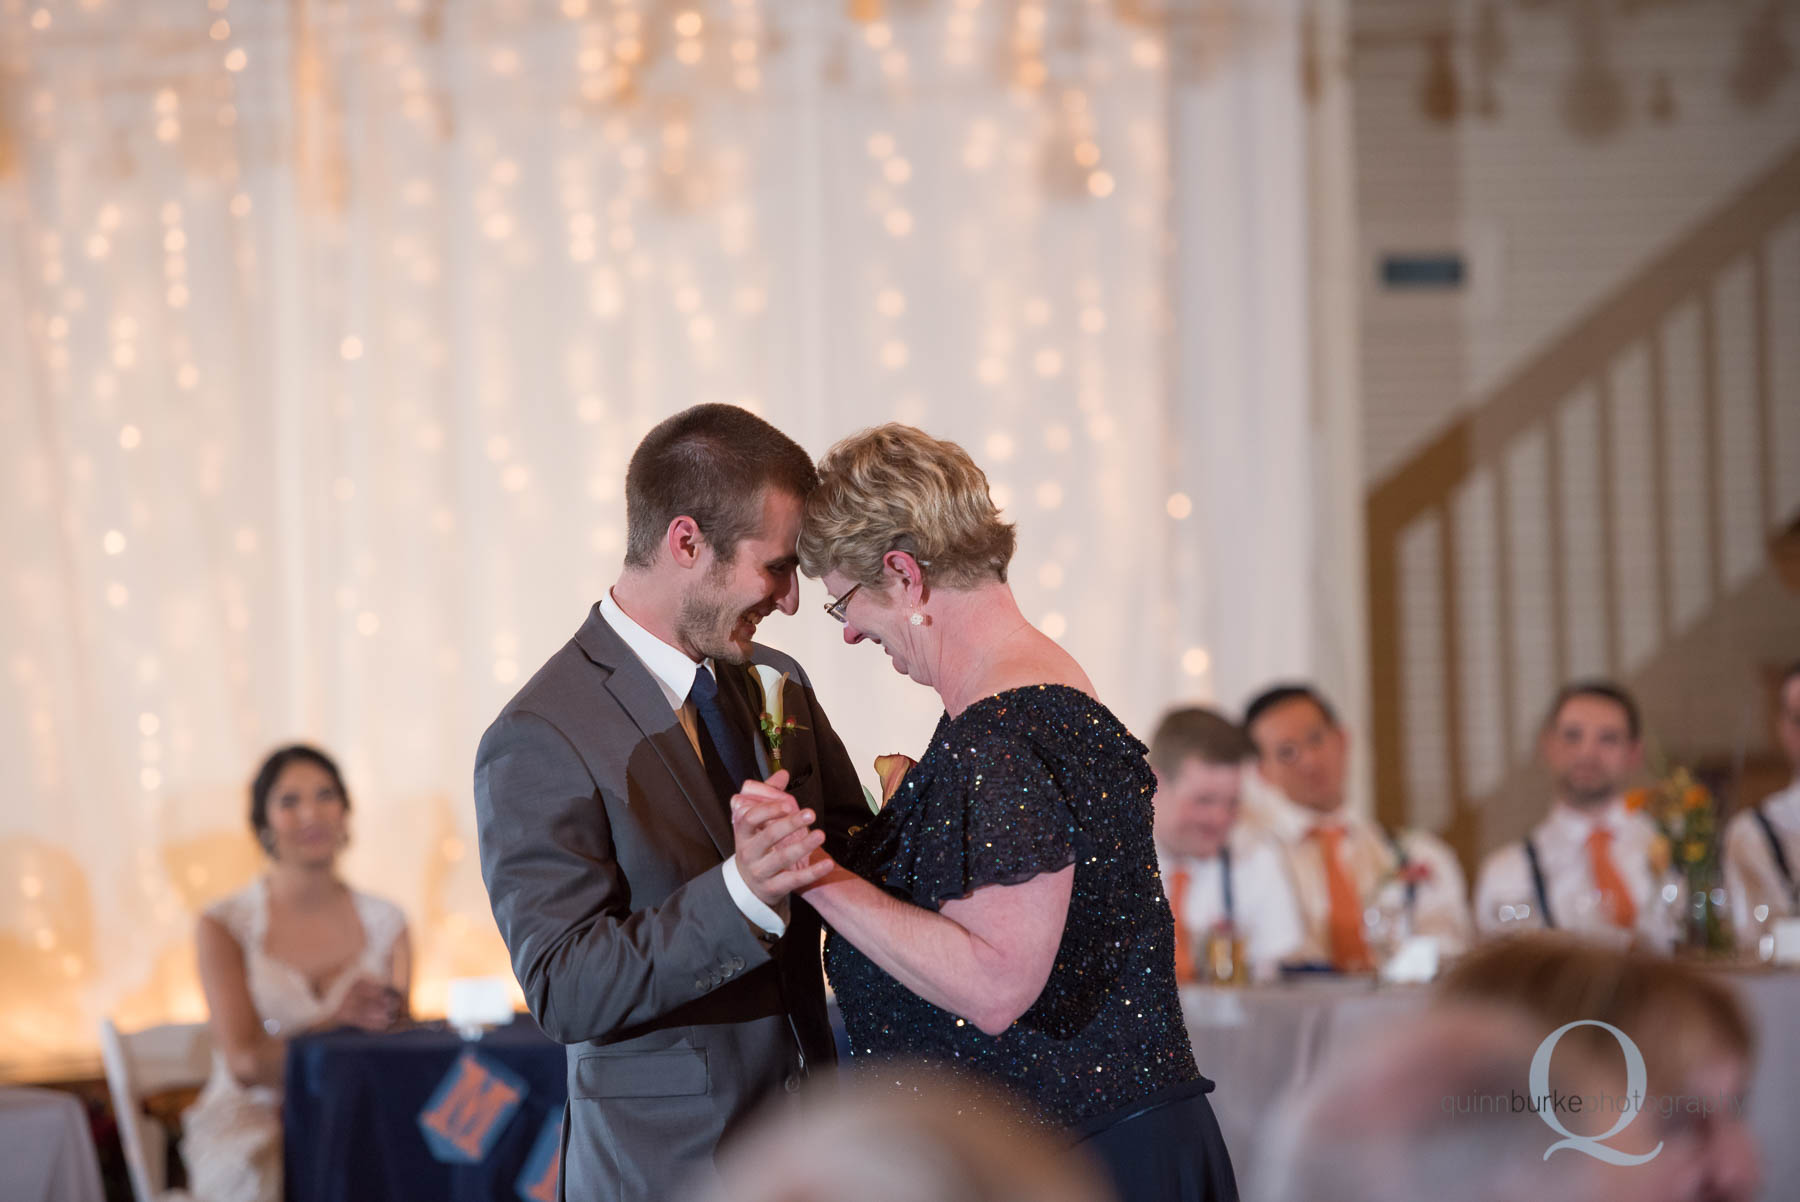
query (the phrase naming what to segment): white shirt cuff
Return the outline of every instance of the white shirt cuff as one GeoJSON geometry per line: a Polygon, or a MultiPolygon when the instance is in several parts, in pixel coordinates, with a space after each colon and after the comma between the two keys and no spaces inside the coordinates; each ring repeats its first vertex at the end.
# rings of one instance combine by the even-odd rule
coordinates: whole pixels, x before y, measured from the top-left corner
{"type": "Polygon", "coordinates": [[[773,937],[784,935],[787,924],[786,917],[757,898],[743,879],[739,866],[734,855],[722,865],[725,882],[730,896],[746,919],[773,937]]]}

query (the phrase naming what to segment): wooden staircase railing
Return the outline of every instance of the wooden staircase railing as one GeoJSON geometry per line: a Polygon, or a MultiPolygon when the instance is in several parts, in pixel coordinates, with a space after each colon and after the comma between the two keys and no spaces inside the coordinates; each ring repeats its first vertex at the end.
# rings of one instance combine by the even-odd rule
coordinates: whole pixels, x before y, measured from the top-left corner
{"type": "MultiPolygon", "coordinates": [[[[1426,648],[1415,638],[1410,653],[1435,656],[1443,666],[1439,687],[1445,746],[1439,748],[1453,795],[1446,835],[1467,860],[1479,851],[1479,832],[1464,743],[1465,684],[1460,646],[1465,618],[1458,611],[1458,557],[1480,550],[1460,546],[1453,504],[1477,474],[1490,474],[1495,484],[1494,577],[1500,584],[1498,654],[1504,748],[1514,748],[1511,650],[1517,646],[1516,618],[1506,600],[1508,561],[1507,455],[1522,436],[1544,434],[1548,447],[1547,499],[1552,662],[1557,681],[1569,676],[1571,601],[1562,544],[1558,414],[1589,387],[1597,391],[1600,547],[1607,672],[1622,677],[1629,668],[1621,641],[1621,596],[1613,547],[1619,519],[1613,503],[1615,474],[1638,466],[1616,462],[1608,423],[1610,374],[1622,355],[1640,348],[1648,353],[1652,451],[1665,462],[1663,325],[1676,309],[1695,304],[1699,319],[1709,597],[1717,599],[1726,588],[1724,474],[1720,466],[1721,387],[1715,286],[1727,269],[1749,265],[1753,359],[1750,369],[1758,441],[1760,519],[1765,540],[1793,517],[1778,512],[1775,405],[1800,403],[1800,398],[1773,396],[1770,248],[1777,229],[1800,210],[1800,146],[1619,287],[1572,328],[1370,492],[1366,504],[1374,765],[1378,814],[1390,825],[1406,825],[1417,813],[1410,791],[1405,727],[1408,632],[1403,627],[1402,541],[1420,520],[1436,524],[1438,646],[1426,648]]],[[[1671,499],[1657,471],[1653,531],[1658,641],[1675,634],[1671,499]]]]}

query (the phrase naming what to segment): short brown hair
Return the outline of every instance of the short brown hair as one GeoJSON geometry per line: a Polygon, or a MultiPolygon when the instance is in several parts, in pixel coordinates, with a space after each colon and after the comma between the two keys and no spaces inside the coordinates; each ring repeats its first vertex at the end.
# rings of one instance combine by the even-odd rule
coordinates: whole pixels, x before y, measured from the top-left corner
{"type": "Polygon", "coordinates": [[[1595,698],[1610,702],[1619,708],[1626,718],[1629,737],[1634,742],[1640,739],[1642,726],[1640,709],[1631,694],[1613,681],[1601,679],[1583,679],[1564,684],[1558,691],[1545,717],[1543,729],[1547,731],[1554,728],[1565,706],[1572,700],[1581,697],[1595,698]]]}
{"type": "Polygon", "coordinates": [[[761,524],[763,495],[771,489],[789,493],[803,502],[818,485],[818,474],[806,452],[788,436],[747,410],[724,404],[702,404],[682,411],[654,426],[634,451],[626,473],[627,527],[626,565],[639,568],[651,566],[670,523],[678,516],[691,517],[719,558],[730,563],[740,540],[756,531],[761,524]]]}
{"type": "MultiPolygon", "coordinates": [[[[1749,1058],[1755,1053],[1755,1031],[1738,997],[1719,979],[1669,957],[1638,949],[1619,949],[1562,932],[1538,932],[1494,940],[1463,956],[1439,983],[1439,994],[1447,999],[1505,1004],[1545,1024],[1545,1032],[1585,1019],[1606,1022],[1626,1032],[1643,1051],[1655,1090],[1677,1090],[1696,1053],[1692,1037],[1708,1035],[1730,1052],[1749,1058]]],[[[1573,1042],[1594,1038],[1602,1050],[1612,1037],[1594,1037],[1591,1028],[1570,1033],[1573,1042]]]]}
{"type": "Polygon", "coordinates": [[[912,427],[892,423],[859,432],[833,446],[819,465],[821,484],[808,500],[798,545],[802,571],[816,579],[834,567],[865,586],[881,581],[883,557],[891,550],[904,549],[929,566],[929,578],[945,588],[967,587],[989,580],[1005,581],[1016,543],[1015,527],[1001,520],[984,474],[960,445],[934,438],[912,427]]]}
{"type": "Polygon", "coordinates": [[[1149,758],[1154,770],[1167,776],[1176,772],[1186,758],[1197,758],[1210,765],[1237,766],[1254,754],[1254,748],[1243,730],[1217,711],[1202,707],[1185,707],[1169,711],[1159,724],[1151,740],[1149,758]]]}

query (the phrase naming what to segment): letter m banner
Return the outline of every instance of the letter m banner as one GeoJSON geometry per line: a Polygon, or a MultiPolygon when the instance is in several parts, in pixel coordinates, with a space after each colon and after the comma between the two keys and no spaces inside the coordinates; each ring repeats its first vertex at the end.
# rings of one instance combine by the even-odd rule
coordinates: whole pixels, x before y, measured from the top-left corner
{"type": "Polygon", "coordinates": [[[524,1080],[499,1063],[466,1050],[444,1077],[417,1119],[432,1156],[441,1162],[471,1164],[483,1161],[529,1090],[524,1080]]]}
{"type": "Polygon", "coordinates": [[[523,1202],[557,1202],[556,1191],[560,1167],[562,1108],[548,1113],[522,1171],[515,1182],[515,1195],[523,1202]]]}

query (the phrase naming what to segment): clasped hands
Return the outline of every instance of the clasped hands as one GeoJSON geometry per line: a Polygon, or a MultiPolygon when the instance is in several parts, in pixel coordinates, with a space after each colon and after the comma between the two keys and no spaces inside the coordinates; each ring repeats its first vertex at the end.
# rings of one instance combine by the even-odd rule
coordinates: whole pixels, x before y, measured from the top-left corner
{"type": "Polygon", "coordinates": [[[825,833],[812,827],[817,815],[810,809],[802,809],[785,788],[790,776],[786,770],[779,770],[764,781],[745,781],[741,792],[733,796],[730,804],[738,869],[746,885],[758,899],[772,908],[789,895],[819,882],[836,866],[822,849],[825,833]]]}
{"type": "Polygon", "coordinates": [[[329,1027],[351,1027],[372,1032],[389,1031],[408,1018],[407,998],[397,988],[364,975],[359,975],[345,992],[336,1009],[322,1025],[329,1027]]]}
{"type": "MultiPolygon", "coordinates": [[[[730,801],[738,869],[746,884],[763,903],[772,907],[789,894],[805,890],[821,881],[835,869],[834,861],[823,851],[824,833],[811,827],[817,816],[811,809],[802,809],[785,789],[790,775],[781,769],[762,782],[748,781],[730,801]]],[[[881,779],[884,802],[891,797],[914,762],[908,756],[880,756],[876,766],[881,779]]]]}

